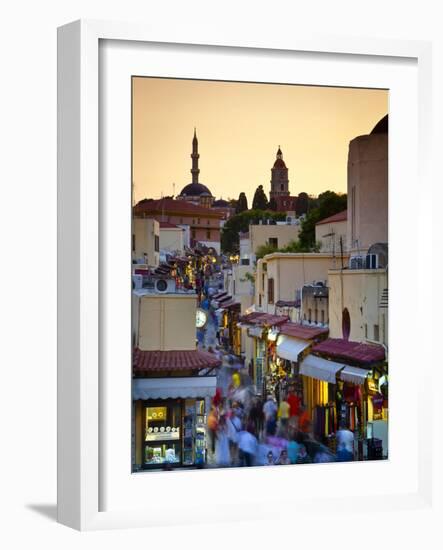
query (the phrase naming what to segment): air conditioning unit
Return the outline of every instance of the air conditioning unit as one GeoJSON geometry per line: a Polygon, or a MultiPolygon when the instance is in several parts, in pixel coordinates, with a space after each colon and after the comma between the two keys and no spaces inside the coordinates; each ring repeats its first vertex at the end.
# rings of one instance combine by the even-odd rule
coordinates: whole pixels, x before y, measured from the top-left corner
{"type": "Polygon", "coordinates": [[[366,264],[365,263],[365,259],[364,257],[360,255],[355,255],[357,256],[351,256],[349,262],[349,269],[354,269],[352,270],[359,269],[364,269],[366,264]]]}
{"type": "Polygon", "coordinates": [[[365,263],[366,265],[366,269],[377,269],[379,264],[378,259],[378,254],[367,254],[365,263]]]}
{"type": "Polygon", "coordinates": [[[135,290],[142,289],[143,287],[143,275],[141,274],[133,274],[132,277],[132,288],[135,290]]]}
{"type": "Polygon", "coordinates": [[[155,292],[160,294],[175,293],[176,291],[176,284],[175,279],[162,279],[164,278],[155,280],[154,287],[155,292]]]}

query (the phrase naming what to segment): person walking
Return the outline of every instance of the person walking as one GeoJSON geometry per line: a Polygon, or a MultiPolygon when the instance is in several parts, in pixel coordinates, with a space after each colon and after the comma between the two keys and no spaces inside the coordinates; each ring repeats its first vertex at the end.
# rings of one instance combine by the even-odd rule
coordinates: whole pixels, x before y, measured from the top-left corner
{"type": "Polygon", "coordinates": [[[277,406],[274,400],[272,395],[268,395],[265,403],[263,406],[263,411],[265,422],[265,430],[267,435],[275,435],[276,428],[276,424],[277,406]]]}
{"type": "Polygon", "coordinates": [[[216,434],[215,459],[217,466],[221,467],[225,467],[230,466],[231,461],[229,443],[228,433],[228,429],[226,421],[226,417],[224,415],[220,417],[216,434]]]}
{"type": "Polygon", "coordinates": [[[284,397],[279,405],[278,410],[277,416],[279,423],[279,434],[282,438],[287,436],[289,417],[290,417],[290,406],[284,397]]]}
{"type": "Polygon", "coordinates": [[[345,422],[341,422],[340,427],[336,434],[337,446],[337,461],[354,461],[354,434],[351,430],[347,429],[345,422]]]}
{"type": "Polygon", "coordinates": [[[252,426],[248,426],[248,429],[242,430],[238,433],[238,438],[239,460],[240,466],[244,466],[249,467],[254,465],[258,449],[258,443],[257,439],[253,433],[252,426]]]}

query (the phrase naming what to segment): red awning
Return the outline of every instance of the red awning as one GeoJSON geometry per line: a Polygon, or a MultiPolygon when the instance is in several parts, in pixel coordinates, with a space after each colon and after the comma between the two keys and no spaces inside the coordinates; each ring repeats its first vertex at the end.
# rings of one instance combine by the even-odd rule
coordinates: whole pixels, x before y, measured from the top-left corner
{"type": "Polygon", "coordinates": [[[329,333],[329,328],[307,326],[299,323],[287,322],[280,326],[280,333],[286,335],[306,340],[312,340],[317,338],[322,335],[325,335],[329,333]]]}
{"type": "Polygon", "coordinates": [[[385,351],[383,346],[375,344],[369,344],[357,342],[353,342],[342,339],[328,339],[313,347],[313,352],[324,354],[333,359],[339,359],[345,361],[354,361],[361,364],[367,364],[384,361],[385,357],[385,351]]]}
{"type": "Polygon", "coordinates": [[[154,371],[200,370],[206,368],[212,368],[221,365],[221,362],[214,354],[197,350],[175,351],[143,351],[137,348],[133,352],[133,369],[135,375],[142,376],[154,371]]]}
{"type": "Polygon", "coordinates": [[[287,322],[290,318],[287,316],[282,316],[269,314],[261,312],[253,312],[240,318],[240,323],[250,324],[256,326],[277,326],[287,322]]]}

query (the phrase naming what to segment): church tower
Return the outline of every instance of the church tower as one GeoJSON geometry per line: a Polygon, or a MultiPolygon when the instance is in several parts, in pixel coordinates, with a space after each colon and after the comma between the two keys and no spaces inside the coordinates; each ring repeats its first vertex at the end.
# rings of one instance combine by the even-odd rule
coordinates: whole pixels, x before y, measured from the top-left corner
{"type": "Polygon", "coordinates": [[[278,197],[290,197],[289,188],[288,169],[283,159],[283,155],[281,150],[279,146],[276,156],[276,159],[272,169],[271,170],[271,182],[270,198],[273,198],[277,200],[278,197]]]}
{"type": "Polygon", "coordinates": [[[198,153],[198,140],[196,134],[196,130],[194,127],[194,135],[192,143],[192,155],[191,153],[192,165],[191,171],[192,177],[192,184],[199,184],[199,173],[200,171],[198,165],[198,160],[200,155],[198,153]]]}

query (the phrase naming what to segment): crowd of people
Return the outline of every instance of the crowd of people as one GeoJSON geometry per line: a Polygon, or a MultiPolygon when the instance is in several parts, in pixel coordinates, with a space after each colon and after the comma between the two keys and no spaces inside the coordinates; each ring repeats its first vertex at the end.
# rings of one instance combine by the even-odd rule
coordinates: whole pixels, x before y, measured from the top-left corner
{"type": "Polygon", "coordinates": [[[218,370],[217,391],[212,400],[211,409],[207,418],[208,447],[206,464],[211,467],[262,466],[297,464],[354,460],[354,433],[342,425],[336,434],[336,448],[333,453],[330,448],[315,439],[311,419],[298,394],[292,389],[280,395],[278,400],[271,393],[264,399],[258,396],[241,358],[234,356],[229,348],[229,336],[228,329],[220,329],[215,315],[210,306],[211,289],[209,285],[209,278],[205,278],[202,273],[200,289],[200,304],[208,310],[209,321],[199,336],[199,346],[207,351],[214,353],[224,362],[218,370]]]}
{"type": "Polygon", "coordinates": [[[353,460],[354,434],[343,426],[337,433],[337,451],[333,453],[327,446],[317,441],[312,435],[312,426],[308,412],[303,406],[299,397],[295,392],[290,391],[277,403],[273,395],[268,395],[265,401],[245,390],[240,372],[234,370],[232,380],[226,395],[219,386],[213,399],[207,422],[209,443],[208,448],[208,465],[220,467],[299,464],[353,460]]]}

